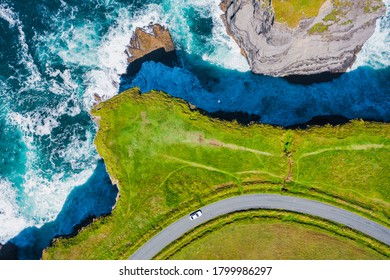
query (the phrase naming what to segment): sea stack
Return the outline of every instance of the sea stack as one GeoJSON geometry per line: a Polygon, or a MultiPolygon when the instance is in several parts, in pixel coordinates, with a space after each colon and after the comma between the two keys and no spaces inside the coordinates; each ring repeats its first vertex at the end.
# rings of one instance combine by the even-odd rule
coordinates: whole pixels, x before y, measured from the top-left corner
{"type": "Polygon", "coordinates": [[[280,3],[286,1],[276,0],[224,0],[220,6],[224,13],[223,18],[228,32],[239,45],[251,68],[254,73],[275,76],[310,75],[325,73],[344,73],[354,62],[357,54],[361,49],[363,45],[374,33],[377,19],[385,14],[385,6],[381,0],[356,1],[348,0],[331,0],[317,1],[318,9],[313,12],[313,6],[290,6],[292,10],[289,16],[287,11],[289,3],[280,3]],[[291,19],[297,19],[296,24],[291,19]]]}
{"type": "Polygon", "coordinates": [[[130,40],[130,44],[125,51],[128,56],[128,61],[129,65],[127,70],[127,74],[132,75],[136,74],[140,69],[143,63],[147,61],[161,62],[169,66],[174,65],[177,59],[176,57],[175,48],[171,35],[168,29],[159,24],[150,24],[149,26],[141,28],[137,27],[130,40]]]}

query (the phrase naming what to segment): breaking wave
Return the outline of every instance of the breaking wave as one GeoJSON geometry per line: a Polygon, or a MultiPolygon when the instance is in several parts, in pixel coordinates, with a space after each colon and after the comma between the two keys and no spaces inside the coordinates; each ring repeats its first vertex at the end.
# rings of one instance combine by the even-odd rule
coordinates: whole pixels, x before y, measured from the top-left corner
{"type": "Polygon", "coordinates": [[[379,20],[377,22],[376,30],[372,36],[364,45],[360,53],[358,54],[357,59],[352,68],[352,69],[356,69],[362,66],[367,66],[371,67],[375,69],[379,69],[383,68],[390,67],[390,17],[390,0],[385,0],[384,2],[386,6],[386,14],[379,20]]]}

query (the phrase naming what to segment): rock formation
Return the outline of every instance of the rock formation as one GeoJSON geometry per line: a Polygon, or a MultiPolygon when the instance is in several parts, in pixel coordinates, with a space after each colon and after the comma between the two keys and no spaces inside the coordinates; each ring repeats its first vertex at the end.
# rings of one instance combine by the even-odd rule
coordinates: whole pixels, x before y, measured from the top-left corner
{"type": "Polygon", "coordinates": [[[378,0],[357,1],[349,0],[327,0],[320,8],[317,16],[309,18],[302,18],[297,26],[293,28],[284,23],[275,21],[275,11],[271,0],[223,0],[221,7],[224,12],[223,18],[229,34],[236,40],[254,73],[275,76],[308,75],[323,73],[341,73],[346,71],[354,62],[362,46],[373,33],[375,29],[376,21],[385,11],[385,7],[382,1],[378,0]]]}
{"type": "Polygon", "coordinates": [[[161,62],[170,66],[176,61],[175,47],[171,36],[169,30],[158,24],[154,24],[144,28],[136,28],[135,32],[130,40],[130,44],[125,52],[128,56],[129,65],[126,74],[133,75],[138,72],[143,62],[150,61],[161,62]]]}

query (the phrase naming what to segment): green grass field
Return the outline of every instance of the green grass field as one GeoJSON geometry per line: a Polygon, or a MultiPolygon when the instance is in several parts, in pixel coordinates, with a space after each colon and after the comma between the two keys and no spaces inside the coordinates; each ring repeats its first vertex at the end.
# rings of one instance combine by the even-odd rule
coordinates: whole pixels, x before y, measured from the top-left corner
{"type": "Polygon", "coordinates": [[[370,205],[372,211],[383,214],[384,222],[390,215],[389,209],[390,191],[390,152],[388,125],[380,125],[368,124],[362,121],[355,121],[351,130],[351,125],[336,127],[315,128],[307,131],[300,131],[296,136],[296,140],[299,147],[293,154],[294,166],[293,170],[294,181],[321,189],[326,192],[336,194],[346,200],[358,201],[365,205],[370,205]]]}
{"type": "Polygon", "coordinates": [[[197,111],[191,111],[187,103],[161,92],[154,91],[141,95],[136,88],[125,92],[95,107],[92,111],[100,126],[95,141],[98,152],[104,159],[109,173],[114,181],[119,183],[120,197],[112,215],[98,219],[73,238],[56,240],[53,246],[46,250],[43,257],[47,259],[124,259],[160,230],[182,216],[206,204],[226,197],[245,193],[264,192],[280,193],[314,198],[344,207],[388,225],[390,180],[387,173],[389,161],[390,125],[356,121],[340,127],[326,127],[303,130],[289,130],[262,124],[243,126],[237,123],[208,118],[197,111]]]}
{"type": "Polygon", "coordinates": [[[275,21],[282,23],[286,23],[290,28],[295,28],[303,18],[311,18],[317,16],[319,11],[321,7],[327,0],[273,0],[272,4],[275,11],[275,21]]]}
{"type": "Polygon", "coordinates": [[[390,256],[386,256],[351,239],[337,235],[328,231],[315,226],[278,219],[263,218],[254,218],[249,216],[234,222],[226,222],[226,218],[223,218],[222,225],[213,226],[208,224],[204,226],[207,230],[203,235],[192,240],[189,243],[177,248],[175,252],[168,257],[168,259],[175,260],[244,260],[249,259],[254,260],[259,259],[294,260],[310,260],[329,259],[333,260],[342,259],[388,259],[390,256]]]}

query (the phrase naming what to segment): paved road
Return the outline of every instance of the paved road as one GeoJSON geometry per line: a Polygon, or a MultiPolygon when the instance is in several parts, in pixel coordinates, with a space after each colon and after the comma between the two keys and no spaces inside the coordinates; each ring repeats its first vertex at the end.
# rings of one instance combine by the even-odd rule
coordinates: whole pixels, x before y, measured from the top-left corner
{"type": "Polygon", "coordinates": [[[331,205],[312,200],[289,196],[270,194],[254,194],[252,195],[246,195],[238,196],[218,201],[201,208],[203,215],[195,220],[190,220],[188,215],[180,219],[163,230],[151,239],[132,255],[129,259],[136,259],[143,260],[152,258],[165,247],[188,231],[205,222],[216,217],[229,213],[242,210],[257,209],[276,209],[285,210],[308,214],[316,216],[342,224],[362,232],[390,246],[390,229],[353,213],[331,205]]]}

